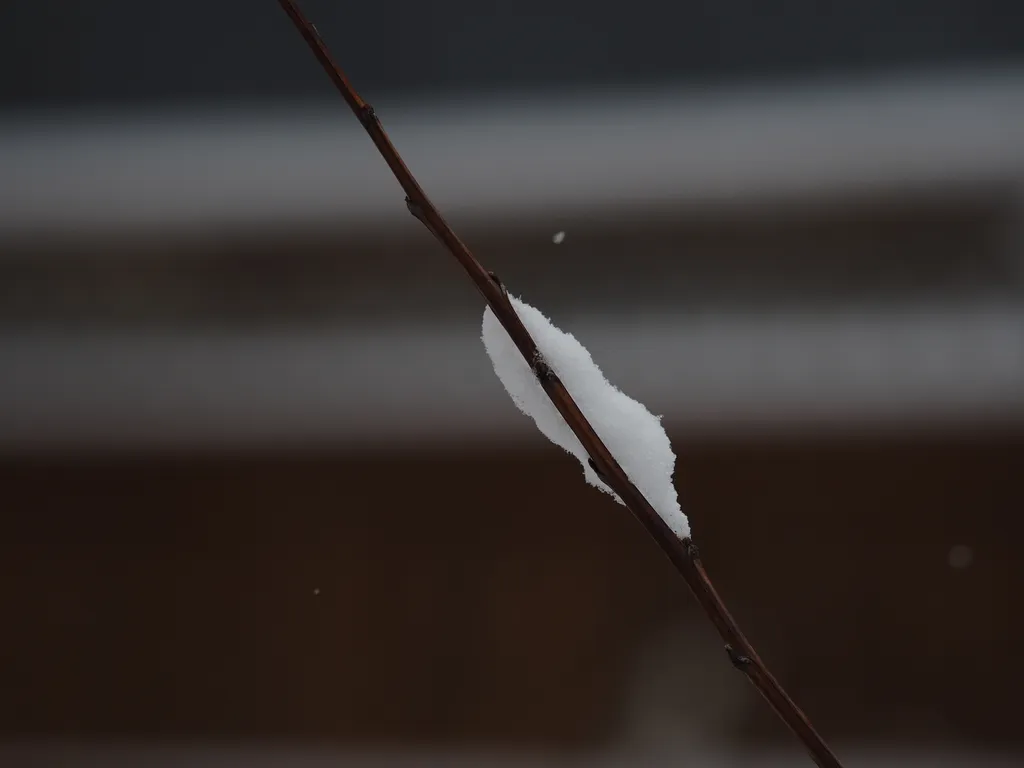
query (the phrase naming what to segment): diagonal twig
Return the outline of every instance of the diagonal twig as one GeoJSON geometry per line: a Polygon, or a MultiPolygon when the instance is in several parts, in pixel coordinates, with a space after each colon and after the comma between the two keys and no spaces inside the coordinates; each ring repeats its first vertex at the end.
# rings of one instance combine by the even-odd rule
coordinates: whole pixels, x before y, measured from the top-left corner
{"type": "Polygon", "coordinates": [[[500,280],[481,265],[446,222],[424,192],[387,136],[372,107],[360,97],[332,58],[314,25],[308,21],[294,0],[277,0],[287,14],[364,128],[404,191],[408,209],[461,264],[534,372],[547,395],[589,454],[591,465],[619,497],[655,540],[684,579],[725,643],[725,649],[732,664],[744,674],[777,714],[802,742],[820,768],[842,768],[841,763],[814,728],[807,717],[783,689],[758,656],[719,597],[703,566],[696,546],[690,538],[678,538],[634,485],[598,436],[560,380],[543,361],[536,344],[517,315],[500,280]]]}

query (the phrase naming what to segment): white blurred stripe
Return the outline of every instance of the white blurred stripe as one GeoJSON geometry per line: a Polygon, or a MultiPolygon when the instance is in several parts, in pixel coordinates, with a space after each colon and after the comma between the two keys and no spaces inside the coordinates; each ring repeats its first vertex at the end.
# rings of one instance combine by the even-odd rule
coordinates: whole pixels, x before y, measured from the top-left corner
{"type": "MultiPolygon", "coordinates": [[[[490,368],[475,326],[264,333],[44,333],[0,334],[0,448],[20,450],[88,446],[124,447],[335,443],[368,446],[412,440],[503,439],[532,433],[532,424],[515,410],[490,368]]],[[[1024,312],[1008,308],[979,307],[955,312],[925,310],[859,314],[619,318],[609,317],[553,318],[587,345],[612,381],[674,424],[700,434],[778,426],[803,429],[869,424],[902,425],[1024,421],[1024,312]]]]}
{"type": "MultiPolygon", "coordinates": [[[[614,208],[619,211],[663,205],[724,203],[855,194],[881,189],[1024,181],[1024,72],[1004,71],[882,80],[872,83],[828,82],[800,88],[707,93],[694,91],[576,95],[558,99],[381,108],[385,126],[432,197],[446,212],[466,219],[614,208]]],[[[259,113],[164,114],[142,118],[123,115],[56,115],[0,120],[0,233],[242,227],[249,229],[300,222],[339,225],[388,222],[406,217],[401,192],[367,138],[339,100],[338,107],[313,113],[281,107],[259,113]]]]}

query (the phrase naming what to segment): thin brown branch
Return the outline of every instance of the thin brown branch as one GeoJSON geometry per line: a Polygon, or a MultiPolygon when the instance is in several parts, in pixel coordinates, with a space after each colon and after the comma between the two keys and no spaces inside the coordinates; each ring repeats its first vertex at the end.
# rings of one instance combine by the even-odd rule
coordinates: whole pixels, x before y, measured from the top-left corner
{"type": "Polygon", "coordinates": [[[653,537],[682,576],[724,641],[730,662],[742,672],[805,746],[817,764],[823,768],[841,768],[841,764],[807,718],[765,666],[728,611],[707,574],[692,540],[677,537],[634,485],[603,443],[560,380],[543,362],[535,343],[516,313],[501,282],[481,265],[446,222],[415,179],[386,134],[373,109],[360,97],[331,56],[314,25],[308,21],[294,0],[278,0],[280,4],[363,126],[406,194],[406,204],[412,214],[444,245],[463,267],[536,375],[545,392],[587,451],[596,470],[653,537]]]}

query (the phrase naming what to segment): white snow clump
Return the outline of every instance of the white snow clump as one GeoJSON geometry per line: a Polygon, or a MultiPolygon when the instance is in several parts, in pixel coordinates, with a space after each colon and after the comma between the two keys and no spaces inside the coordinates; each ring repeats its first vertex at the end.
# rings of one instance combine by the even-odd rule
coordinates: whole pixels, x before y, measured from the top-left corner
{"type": "MultiPolygon", "coordinates": [[[[514,309],[535,341],[543,359],[559,378],[602,440],[633,483],[674,533],[682,539],[690,536],[689,522],[680,507],[672,478],[676,456],[659,417],[609,383],[588,352],[576,338],[556,327],[537,309],[509,295],[514,309]]],[[[586,482],[622,501],[588,464],[588,454],[545,393],[534,373],[489,306],[483,316],[482,339],[497,375],[518,408],[533,419],[544,436],[581,461],[586,482]]]]}

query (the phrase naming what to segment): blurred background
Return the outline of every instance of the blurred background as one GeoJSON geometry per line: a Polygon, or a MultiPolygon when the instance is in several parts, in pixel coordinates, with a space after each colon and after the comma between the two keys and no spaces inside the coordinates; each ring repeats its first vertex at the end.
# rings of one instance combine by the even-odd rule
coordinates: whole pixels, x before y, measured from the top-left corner
{"type": "MultiPolygon", "coordinates": [[[[505,395],[478,340],[483,303],[457,265],[405,210],[397,183],[275,2],[32,1],[0,6],[0,764],[15,766],[603,765],[800,766],[811,763],[727,660],[717,636],[661,553],[623,508],[583,484],[578,464],[542,438],[505,395]]],[[[1019,765],[1024,751],[1020,716],[1024,502],[1024,6],[1010,0],[868,0],[777,4],[554,1],[493,6],[461,0],[377,3],[302,3],[435,202],[487,267],[586,344],[612,381],[664,417],[678,454],[677,485],[712,578],[762,656],[849,766],[1019,765]]]]}

